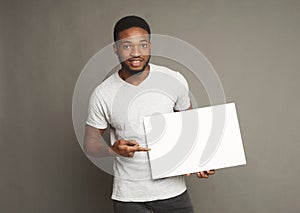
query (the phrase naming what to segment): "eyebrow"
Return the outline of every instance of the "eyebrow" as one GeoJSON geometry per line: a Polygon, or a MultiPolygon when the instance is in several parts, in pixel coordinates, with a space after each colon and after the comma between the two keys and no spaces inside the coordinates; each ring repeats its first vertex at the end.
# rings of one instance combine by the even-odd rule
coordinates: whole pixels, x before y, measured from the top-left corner
{"type": "Polygon", "coordinates": [[[150,42],[148,40],[144,39],[145,40],[141,40],[138,42],[150,42]]]}
{"type": "MultiPolygon", "coordinates": [[[[150,42],[148,40],[144,39],[142,40],[138,41],[140,42],[150,42]]],[[[133,43],[130,41],[125,41],[121,42],[122,44],[127,43],[133,43]]]]}

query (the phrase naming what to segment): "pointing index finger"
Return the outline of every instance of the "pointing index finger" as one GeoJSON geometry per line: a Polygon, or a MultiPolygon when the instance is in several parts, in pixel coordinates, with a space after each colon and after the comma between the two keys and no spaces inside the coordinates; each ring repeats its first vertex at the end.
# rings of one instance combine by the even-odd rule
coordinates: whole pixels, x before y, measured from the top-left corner
{"type": "Polygon", "coordinates": [[[137,147],[137,150],[135,151],[150,151],[151,149],[150,148],[142,147],[137,147]]]}
{"type": "Polygon", "coordinates": [[[126,149],[130,152],[141,151],[150,151],[151,149],[150,148],[146,148],[137,146],[130,146],[126,149]]]}

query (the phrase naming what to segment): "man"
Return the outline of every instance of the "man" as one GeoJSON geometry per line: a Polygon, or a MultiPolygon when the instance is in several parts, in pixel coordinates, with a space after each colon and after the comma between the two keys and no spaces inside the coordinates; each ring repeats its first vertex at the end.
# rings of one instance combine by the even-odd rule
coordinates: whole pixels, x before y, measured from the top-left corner
{"type": "MultiPolygon", "coordinates": [[[[188,84],[182,75],[165,67],[149,64],[151,52],[150,33],[150,28],[144,19],[136,16],[127,16],[117,22],[114,29],[114,51],[118,57],[121,64],[121,69],[112,75],[98,86],[91,95],[88,116],[86,123],[86,135],[84,143],[85,151],[90,155],[97,156],[116,155],[114,167],[114,178],[112,198],[115,212],[120,213],[158,212],[181,212],[187,213],[194,211],[187,191],[185,181],[183,176],[164,178],[155,180],[151,179],[150,167],[147,152],[151,150],[146,147],[145,137],[143,133],[143,117],[156,113],[164,113],[191,109],[191,103],[188,94],[188,84]],[[97,134],[103,134],[108,125],[111,127],[111,147],[107,147],[97,141],[97,134]]],[[[214,171],[197,172],[198,178],[206,178],[214,173],[214,171]]]]}

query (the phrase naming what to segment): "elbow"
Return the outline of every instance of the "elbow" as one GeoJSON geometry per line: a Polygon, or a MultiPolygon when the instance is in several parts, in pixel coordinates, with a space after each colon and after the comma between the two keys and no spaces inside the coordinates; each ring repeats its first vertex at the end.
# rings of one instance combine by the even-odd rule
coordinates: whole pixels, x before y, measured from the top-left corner
{"type": "Polygon", "coordinates": [[[88,142],[84,141],[83,145],[83,149],[84,153],[90,156],[92,155],[92,150],[88,142]]]}

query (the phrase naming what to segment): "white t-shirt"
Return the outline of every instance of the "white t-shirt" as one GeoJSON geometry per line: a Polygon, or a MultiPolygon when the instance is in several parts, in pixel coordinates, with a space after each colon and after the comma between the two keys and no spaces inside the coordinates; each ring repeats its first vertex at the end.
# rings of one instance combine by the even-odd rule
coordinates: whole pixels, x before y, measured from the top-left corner
{"type": "MultiPolygon", "coordinates": [[[[143,122],[143,117],[159,113],[170,113],[174,110],[186,110],[190,105],[190,101],[188,93],[188,84],[184,77],[178,72],[173,71],[166,67],[150,64],[150,68],[149,75],[137,86],[131,84],[123,80],[116,72],[100,84],[93,92],[90,98],[88,113],[86,124],[99,129],[106,129],[109,124],[111,128],[110,137],[112,145],[118,139],[132,140],[136,140],[141,147],[146,147],[146,143],[143,122]]],[[[147,152],[136,152],[133,158],[120,157],[116,157],[114,165],[114,178],[112,199],[122,201],[143,202],[170,198],[183,193],[186,189],[185,181],[183,176],[172,177],[155,180],[151,179],[151,175],[149,159],[147,152]]]]}

